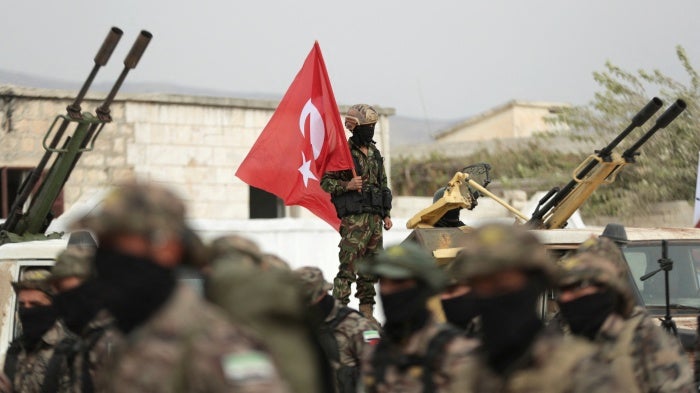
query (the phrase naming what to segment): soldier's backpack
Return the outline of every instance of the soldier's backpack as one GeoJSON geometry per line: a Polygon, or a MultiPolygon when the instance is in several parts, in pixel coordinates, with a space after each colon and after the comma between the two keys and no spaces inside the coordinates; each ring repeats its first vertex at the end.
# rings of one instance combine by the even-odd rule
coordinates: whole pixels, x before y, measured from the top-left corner
{"type": "MultiPolygon", "coordinates": [[[[340,353],[338,343],[334,333],[340,324],[351,314],[355,313],[361,315],[358,311],[346,306],[342,306],[339,310],[335,318],[329,323],[321,323],[319,327],[319,337],[320,344],[329,361],[333,364],[340,364],[340,353]]],[[[336,371],[336,384],[339,393],[352,393],[356,392],[356,382],[359,377],[359,366],[357,367],[342,367],[336,371]]]]}

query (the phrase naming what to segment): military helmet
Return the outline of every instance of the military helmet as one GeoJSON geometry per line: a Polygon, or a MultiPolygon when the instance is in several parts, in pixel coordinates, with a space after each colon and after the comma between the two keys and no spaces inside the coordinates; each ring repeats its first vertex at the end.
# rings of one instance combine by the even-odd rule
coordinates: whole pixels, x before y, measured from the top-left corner
{"type": "Polygon", "coordinates": [[[20,279],[16,282],[11,282],[12,286],[16,293],[22,290],[38,290],[43,292],[50,296],[53,296],[54,292],[47,280],[51,276],[51,272],[47,269],[30,269],[32,270],[27,270],[21,273],[20,279]]]}
{"type": "Polygon", "coordinates": [[[375,124],[378,120],[378,114],[376,110],[371,106],[366,104],[357,104],[350,107],[346,115],[346,119],[351,119],[355,121],[357,125],[375,124]]]}
{"type": "Polygon", "coordinates": [[[440,187],[434,194],[433,199],[433,203],[437,202],[437,201],[443,197],[446,190],[446,187],[440,187]]]}
{"type": "Polygon", "coordinates": [[[466,235],[461,249],[449,267],[450,272],[459,282],[467,282],[476,277],[490,275],[508,269],[515,269],[539,272],[552,283],[555,277],[555,267],[546,249],[533,234],[521,227],[495,223],[481,226],[466,235]]]}
{"type": "Polygon", "coordinates": [[[227,235],[214,239],[209,246],[209,257],[211,262],[225,261],[226,262],[246,264],[253,266],[260,266],[263,260],[263,254],[259,247],[254,241],[239,235],[227,235]]]}
{"type": "Polygon", "coordinates": [[[153,183],[131,182],[114,187],[106,196],[99,207],[72,226],[76,228],[88,229],[99,238],[113,234],[126,233],[136,233],[147,236],[153,236],[154,234],[175,233],[181,236],[186,227],[185,218],[185,206],[181,199],[168,189],[164,187],[153,183]]]}
{"type": "Polygon", "coordinates": [[[293,272],[301,281],[307,300],[311,302],[317,299],[322,295],[326,293],[333,288],[332,284],[326,281],[321,270],[318,267],[306,266],[297,269],[293,272]]]}
{"type": "Polygon", "coordinates": [[[557,286],[561,288],[583,282],[587,282],[592,284],[601,285],[614,291],[619,297],[617,311],[624,317],[629,316],[632,312],[634,305],[633,295],[627,281],[626,272],[620,269],[618,265],[602,254],[588,251],[584,251],[564,259],[559,262],[559,269],[558,273],[557,286]]]}
{"type": "Polygon", "coordinates": [[[77,246],[69,246],[57,256],[55,264],[51,271],[51,275],[47,278],[50,283],[64,278],[73,277],[77,277],[83,279],[87,279],[92,273],[92,259],[96,250],[92,247],[77,246]]]}
{"type": "Polygon", "coordinates": [[[590,238],[580,244],[576,251],[577,254],[584,253],[591,253],[610,260],[616,267],[618,269],[623,272],[627,270],[627,265],[623,254],[619,246],[609,237],[599,237],[591,236],[590,238]]]}
{"type": "Polygon", "coordinates": [[[262,264],[264,269],[278,269],[287,271],[291,270],[289,263],[277,255],[270,253],[262,253],[262,264]]]}
{"type": "Polygon", "coordinates": [[[620,246],[624,246],[628,243],[628,239],[624,225],[614,223],[610,223],[605,226],[603,233],[599,236],[601,237],[610,239],[620,246]]]}
{"type": "Polygon", "coordinates": [[[442,290],[447,283],[447,279],[443,271],[437,267],[433,259],[429,253],[414,242],[407,241],[400,244],[391,246],[377,254],[373,259],[363,261],[359,266],[360,273],[375,275],[392,279],[414,279],[424,282],[432,292],[436,293],[442,290]]]}

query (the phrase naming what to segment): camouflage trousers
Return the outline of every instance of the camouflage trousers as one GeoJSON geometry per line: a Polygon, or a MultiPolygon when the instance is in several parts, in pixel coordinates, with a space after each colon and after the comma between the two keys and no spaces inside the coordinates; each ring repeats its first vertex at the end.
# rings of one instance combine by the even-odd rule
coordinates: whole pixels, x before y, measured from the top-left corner
{"type": "Polygon", "coordinates": [[[377,281],[376,276],[357,273],[356,262],[377,253],[383,248],[382,230],[383,220],[378,214],[362,213],[342,218],[340,229],[341,240],[339,244],[339,270],[334,280],[333,296],[346,306],[349,302],[349,297],[351,293],[351,283],[356,282],[356,296],[361,304],[374,304],[375,290],[374,285],[377,281]]]}

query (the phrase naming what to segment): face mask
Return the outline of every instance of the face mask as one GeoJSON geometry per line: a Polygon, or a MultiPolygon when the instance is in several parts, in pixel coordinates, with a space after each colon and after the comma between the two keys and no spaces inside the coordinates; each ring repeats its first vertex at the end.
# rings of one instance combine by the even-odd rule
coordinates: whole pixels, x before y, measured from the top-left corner
{"type": "Polygon", "coordinates": [[[481,314],[483,347],[486,351],[488,363],[493,370],[499,373],[504,373],[527,351],[536,334],[542,329],[542,321],[536,316],[535,306],[539,295],[542,290],[542,285],[537,282],[529,281],[525,287],[515,292],[479,299],[479,307],[481,314]]]}
{"type": "Polygon", "coordinates": [[[19,307],[18,314],[22,327],[22,339],[25,346],[31,348],[35,347],[43,335],[54,325],[57,318],[57,314],[55,308],[50,305],[46,306],[37,306],[30,308],[19,307]]]}
{"type": "Polygon", "coordinates": [[[158,265],[149,258],[139,257],[112,250],[98,248],[95,257],[95,265],[98,276],[97,280],[105,307],[112,313],[120,330],[127,333],[145,321],[163,305],[174,289],[176,284],[175,274],[172,270],[158,265]]]}
{"type": "Polygon", "coordinates": [[[103,306],[100,296],[100,290],[95,281],[86,281],[78,287],[56,295],[54,301],[54,306],[68,329],[75,333],[80,334],[103,306]]]}
{"type": "Polygon", "coordinates": [[[592,340],[596,335],[604,322],[613,311],[617,304],[617,296],[610,290],[584,296],[568,302],[563,302],[559,303],[561,313],[574,334],[586,337],[592,340]]]}
{"type": "Polygon", "coordinates": [[[384,328],[387,338],[397,342],[408,336],[425,325],[429,315],[425,305],[427,298],[425,289],[420,285],[390,294],[380,294],[386,322],[384,328]]]}
{"type": "Polygon", "coordinates": [[[470,323],[479,313],[477,298],[471,293],[466,294],[448,299],[442,299],[441,301],[443,310],[447,321],[462,329],[466,329],[470,323]]]}
{"type": "Polygon", "coordinates": [[[309,306],[309,309],[313,319],[319,323],[323,323],[328,316],[331,312],[335,303],[333,297],[329,295],[325,295],[320,301],[314,304],[309,306]]]}
{"type": "Polygon", "coordinates": [[[353,130],[353,138],[358,145],[363,146],[369,146],[373,142],[374,130],[374,124],[368,124],[366,125],[360,125],[356,126],[353,130]]]}

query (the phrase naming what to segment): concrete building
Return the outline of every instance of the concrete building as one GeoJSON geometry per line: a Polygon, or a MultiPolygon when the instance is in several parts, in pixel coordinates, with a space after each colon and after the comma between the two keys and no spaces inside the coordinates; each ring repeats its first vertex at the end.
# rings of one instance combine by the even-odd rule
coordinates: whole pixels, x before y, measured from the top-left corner
{"type": "MultiPolygon", "coordinates": [[[[111,107],[112,122],[107,124],[94,145],[94,151],[84,153],[64,188],[62,199],[56,208],[59,212],[116,182],[133,177],[165,183],[175,188],[187,202],[192,219],[215,220],[286,217],[307,217],[312,215],[302,208],[286,207],[275,197],[250,187],[235,176],[235,172],[271,117],[279,101],[158,94],[119,94],[111,107]]],[[[0,183],[2,187],[0,211],[4,217],[21,181],[38,162],[44,153],[42,140],[57,115],[64,115],[76,92],[37,89],[0,84],[0,183]]],[[[378,147],[389,158],[389,116],[394,114],[394,109],[376,107],[380,114],[375,137],[378,147]]],[[[92,113],[100,105],[105,95],[88,94],[82,105],[83,111],[92,113]]],[[[341,115],[348,108],[340,106],[341,115]]],[[[72,123],[68,132],[76,127],[72,123]]]]}
{"type": "Polygon", "coordinates": [[[498,139],[504,139],[527,138],[539,133],[563,130],[564,125],[548,123],[547,120],[552,118],[552,115],[566,105],[561,103],[531,102],[513,100],[469,118],[437,133],[434,138],[438,142],[471,142],[498,139]]]}

